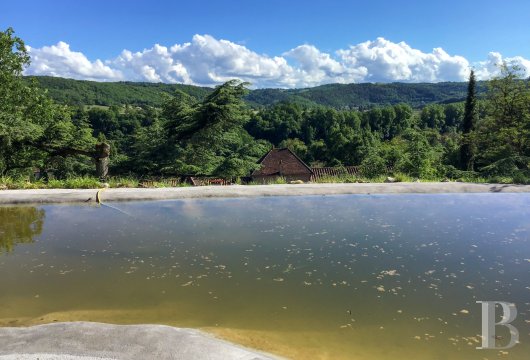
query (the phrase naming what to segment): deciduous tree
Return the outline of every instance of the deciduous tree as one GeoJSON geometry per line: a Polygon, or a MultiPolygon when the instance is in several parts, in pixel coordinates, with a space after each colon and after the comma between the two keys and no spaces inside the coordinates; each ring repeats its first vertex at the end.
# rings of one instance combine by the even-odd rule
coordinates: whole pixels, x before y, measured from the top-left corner
{"type": "Polygon", "coordinates": [[[27,172],[33,167],[46,167],[60,158],[81,155],[89,156],[97,160],[101,155],[94,148],[96,141],[92,136],[90,128],[84,123],[76,123],[72,122],[69,110],[64,106],[60,106],[53,103],[42,90],[23,81],[22,72],[29,63],[30,59],[24,43],[20,38],[14,35],[13,29],[9,28],[5,31],[0,33],[0,173],[27,172]]]}

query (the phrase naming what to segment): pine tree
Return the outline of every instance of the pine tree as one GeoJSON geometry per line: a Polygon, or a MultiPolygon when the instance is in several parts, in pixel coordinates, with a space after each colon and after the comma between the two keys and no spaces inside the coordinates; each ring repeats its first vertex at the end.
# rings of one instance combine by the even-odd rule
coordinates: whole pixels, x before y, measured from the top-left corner
{"type": "Polygon", "coordinates": [[[474,149],[471,137],[471,134],[475,127],[477,120],[476,97],[476,82],[474,72],[475,71],[471,70],[469,79],[467,96],[465,105],[465,109],[463,121],[463,138],[460,151],[461,161],[461,168],[464,170],[473,171],[474,167],[474,149]]]}

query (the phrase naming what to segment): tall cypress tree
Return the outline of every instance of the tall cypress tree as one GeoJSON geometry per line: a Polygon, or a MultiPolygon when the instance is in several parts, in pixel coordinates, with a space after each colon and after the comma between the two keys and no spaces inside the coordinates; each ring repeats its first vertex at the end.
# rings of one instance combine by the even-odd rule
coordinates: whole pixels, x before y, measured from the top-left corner
{"type": "Polygon", "coordinates": [[[461,163],[461,169],[472,171],[474,167],[474,149],[470,135],[473,130],[474,130],[477,119],[476,98],[476,82],[474,72],[475,71],[471,70],[469,79],[467,96],[465,105],[465,109],[463,121],[463,138],[460,151],[461,163]]]}

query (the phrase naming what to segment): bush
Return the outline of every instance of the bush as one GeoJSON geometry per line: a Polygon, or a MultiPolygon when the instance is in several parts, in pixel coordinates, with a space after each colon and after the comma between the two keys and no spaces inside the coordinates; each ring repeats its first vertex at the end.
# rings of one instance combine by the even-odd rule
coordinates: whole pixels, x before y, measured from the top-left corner
{"type": "Polygon", "coordinates": [[[385,160],[380,156],[374,152],[366,157],[361,164],[360,171],[363,177],[372,178],[382,175],[387,174],[387,169],[385,160]]]}

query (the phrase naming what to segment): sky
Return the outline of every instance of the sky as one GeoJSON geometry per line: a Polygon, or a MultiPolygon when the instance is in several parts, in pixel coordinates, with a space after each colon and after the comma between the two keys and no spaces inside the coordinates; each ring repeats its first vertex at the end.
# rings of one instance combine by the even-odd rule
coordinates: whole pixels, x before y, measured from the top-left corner
{"type": "Polygon", "coordinates": [[[100,81],[138,81],[192,84],[210,86],[235,78],[250,82],[255,87],[300,88],[330,83],[466,81],[470,68],[474,68],[479,79],[488,79],[498,74],[497,64],[506,61],[517,64],[530,76],[530,0],[447,0],[443,1],[413,0],[327,1],[269,0],[204,0],[186,1],[92,0],[88,1],[42,0],[0,1],[0,31],[11,26],[28,47],[33,62],[24,72],[29,75],[48,75],[100,81]]]}

